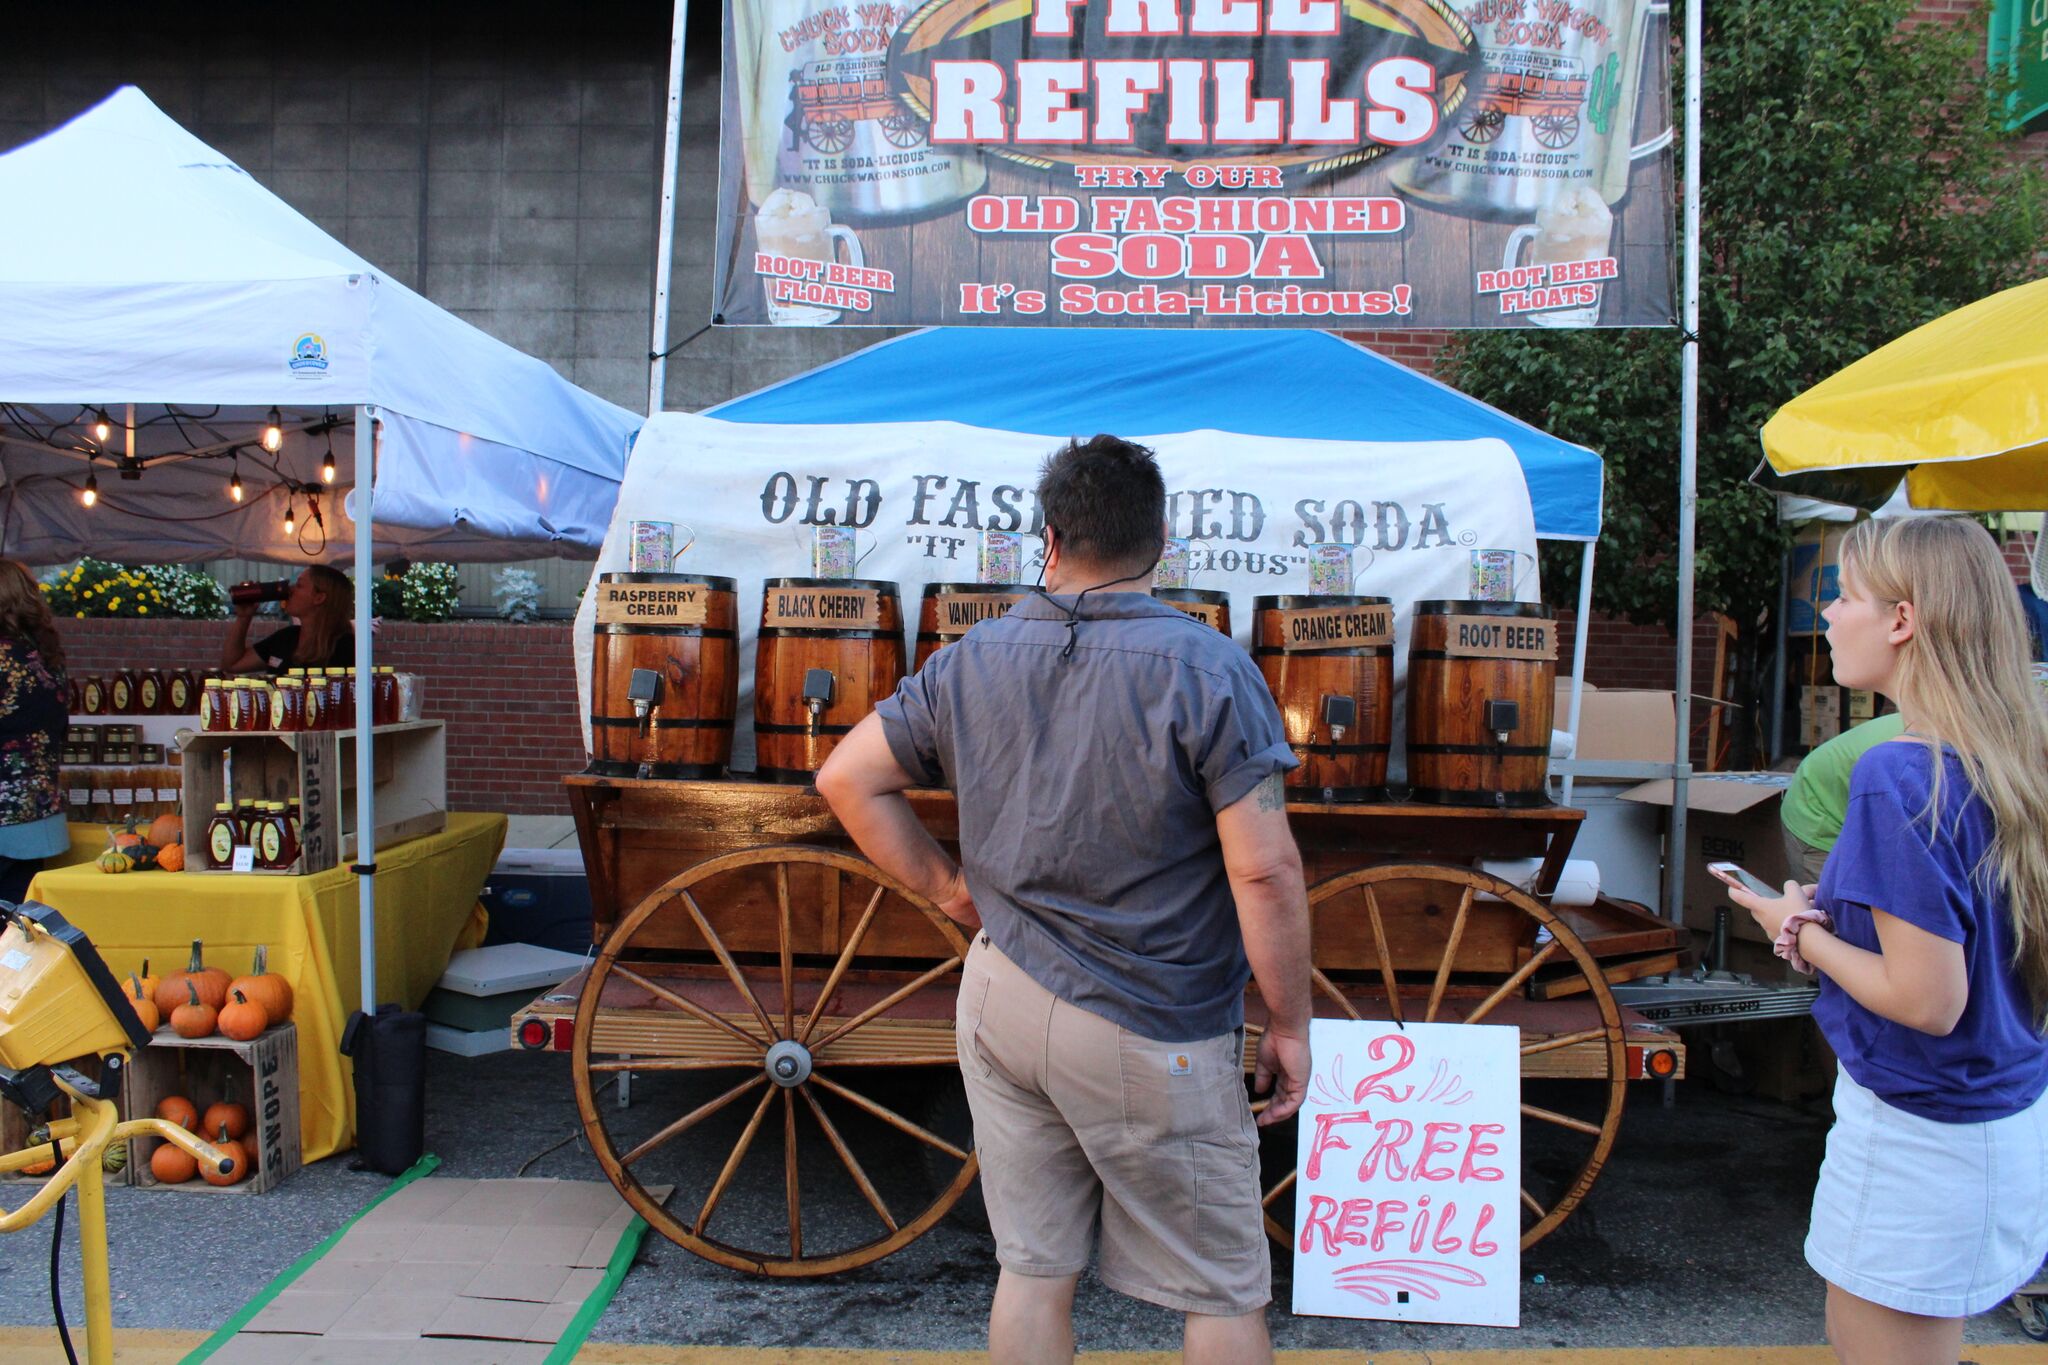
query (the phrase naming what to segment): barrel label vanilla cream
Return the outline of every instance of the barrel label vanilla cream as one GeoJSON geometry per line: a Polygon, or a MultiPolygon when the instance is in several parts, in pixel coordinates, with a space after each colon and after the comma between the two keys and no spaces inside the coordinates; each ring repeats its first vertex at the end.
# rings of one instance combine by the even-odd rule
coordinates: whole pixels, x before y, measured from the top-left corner
{"type": "Polygon", "coordinates": [[[1288,652],[1391,645],[1393,637],[1392,610],[1386,603],[1287,610],[1280,612],[1282,650],[1288,652]]]}
{"type": "Polygon", "coordinates": [[[1015,594],[980,594],[950,593],[938,595],[936,599],[937,630],[940,634],[951,635],[963,634],[980,622],[1005,615],[1018,599],[1015,594]]]}
{"type": "Polygon", "coordinates": [[[1557,655],[1554,622],[1535,618],[1450,615],[1445,618],[1445,655],[1452,657],[1494,658],[1528,660],[1555,660],[1557,655]]]}
{"type": "Polygon", "coordinates": [[[857,629],[878,629],[880,625],[880,595],[874,589],[815,587],[770,588],[767,593],[761,624],[763,628],[857,629]]]}
{"type": "Polygon", "coordinates": [[[708,620],[708,596],[711,589],[703,584],[661,584],[608,582],[597,585],[596,623],[600,625],[702,625],[708,620]]]}

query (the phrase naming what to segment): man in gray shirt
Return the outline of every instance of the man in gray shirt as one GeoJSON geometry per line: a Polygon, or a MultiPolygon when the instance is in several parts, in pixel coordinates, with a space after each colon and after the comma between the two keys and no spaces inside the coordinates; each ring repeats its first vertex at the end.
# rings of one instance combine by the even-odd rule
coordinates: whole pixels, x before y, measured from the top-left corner
{"type": "Polygon", "coordinates": [[[1254,1062],[1258,1090],[1277,1087],[1261,1125],[1293,1115],[1307,1086],[1310,1001],[1308,916],[1301,864],[1286,821],[1282,774],[1296,764],[1260,673],[1232,640],[1149,595],[1164,532],[1164,484],[1150,450],[1104,435],[1051,455],[1039,480],[1047,589],[940,651],[842,742],[816,781],[849,833],[871,860],[978,933],[962,974],[955,1033],[1002,1271],[990,1315],[990,1356],[1009,1365],[1071,1360],[1073,1289],[1099,1235],[1099,1276],[1113,1288],[1185,1313],[1185,1359],[1234,1365],[1269,1360],[1270,1256],[1262,1234],[1256,1134],[1243,1084],[1243,991],[1255,977],[1269,1015],[1254,1062]],[[901,792],[941,784],[956,791],[962,861],[957,867],[921,826],[901,792]]]}

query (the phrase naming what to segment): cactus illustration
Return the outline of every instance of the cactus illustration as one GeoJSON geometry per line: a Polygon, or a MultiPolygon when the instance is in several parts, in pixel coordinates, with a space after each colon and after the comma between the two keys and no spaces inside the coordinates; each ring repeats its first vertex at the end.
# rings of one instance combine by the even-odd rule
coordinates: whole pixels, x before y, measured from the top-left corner
{"type": "Polygon", "coordinates": [[[1620,101],[1620,55],[1611,53],[1591,75],[1587,97],[1587,116],[1595,131],[1604,136],[1610,132],[1614,116],[1620,101]]]}

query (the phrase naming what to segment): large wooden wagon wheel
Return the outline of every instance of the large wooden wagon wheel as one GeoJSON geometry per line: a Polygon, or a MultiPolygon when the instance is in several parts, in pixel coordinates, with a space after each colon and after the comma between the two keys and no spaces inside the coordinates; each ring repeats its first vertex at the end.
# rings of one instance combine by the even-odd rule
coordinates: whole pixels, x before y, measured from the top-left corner
{"type": "MultiPolygon", "coordinates": [[[[1625,1099],[1626,1071],[1625,1033],[1618,1008],[1594,958],[1574,931],[1544,904],[1500,878],[1464,867],[1418,863],[1375,866],[1329,878],[1309,891],[1311,919],[1321,937],[1330,937],[1327,916],[1361,914],[1370,935],[1368,955],[1378,970],[1332,978],[1318,950],[1312,972],[1316,1011],[1321,1017],[1437,1022],[1508,1022],[1496,1014],[1541,974],[1548,981],[1575,968],[1591,1007],[1579,1006],[1590,1022],[1562,1035],[1525,1036],[1520,1050],[1526,1078],[1530,1058],[1576,1048],[1577,1076],[1589,1087],[1605,1087],[1589,1096],[1588,1111],[1600,1110],[1598,1121],[1523,1102],[1522,1250],[1527,1250],[1568,1218],[1597,1178],[1615,1139],[1625,1099]],[[1565,1164],[1575,1167],[1542,1199],[1530,1190],[1531,1122],[1575,1137],[1565,1164]],[[1480,920],[1489,920],[1484,935],[1499,941],[1504,930],[1521,944],[1538,939],[1515,968],[1503,975],[1460,971],[1460,953],[1481,938],[1480,920]],[[1436,961],[1426,983],[1415,969],[1420,948],[1436,961]],[[1419,900],[1426,925],[1418,944],[1413,907],[1419,900]],[[1390,900],[1403,904],[1398,923],[1390,900]],[[1476,900],[1484,892],[1499,903],[1476,900]]],[[[1270,1152],[1264,1199],[1268,1235],[1284,1246],[1294,1231],[1278,1217],[1297,1176],[1291,1146],[1283,1156],[1270,1152]]]]}
{"type": "Polygon", "coordinates": [[[935,906],[859,857],[819,847],[779,846],[745,850],[701,862],[659,887],[618,923],[588,971],[575,1018],[572,1052],[577,1107],[598,1160],[625,1199],[662,1235],[704,1258],[734,1268],[783,1278],[823,1275],[874,1262],[913,1241],[944,1217],[978,1175],[977,1156],[875,1099],[861,1075],[879,1067],[956,1068],[950,1014],[969,941],[935,906]],[[621,1150],[609,1129],[598,1091],[608,1076],[622,1072],[738,1072],[736,1083],[621,1150]],[[742,1100],[749,1117],[708,1191],[677,1190],[674,1214],[644,1184],[642,1161],[742,1100]],[[890,1203],[855,1151],[849,1121],[922,1143],[951,1166],[949,1182],[915,1187],[921,1207],[890,1203]],[[945,943],[949,956],[882,976],[866,972],[857,991],[847,977],[884,904],[899,900],[920,913],[945,943]],[[710,1228],[756,1138],[770,1125],[781,1128],[783,1207],[760,1228],[741,1228],[731,1215],[715,1237],[710,1228]],[[772,879],[773,925],[749,925],[757,943],[765,932],[778,946],[773,952],[732,952],[696,894],[733,875],[772,879]],[[863,1243],[824,1250],[806,1244],[804,1210],[845,1199],[818,1199],[820,1162],[837,1176],[832,1196],[859,1191],[881,1232],[863,1243]],[[833,954],[799,952],[799,925],[817,922],[818,908],[795,902],[791,882],[817,886],[830,877],[835,924],[841,887],[865,883],[872,891],[845,901],[863,907],[833,954]],[[652,1002],[640,1013],[673,1022],[688,1039],[663,1048],[654,1029],[640,1027],[630,1049],[599,1039],[607,984],[652,1002]],[[690,923],[703,947],[697,970],[646,960],[633,943],[660,911],[666,924],[690,923]],[[877,1023],[921,996],[930,1007],[943,996],[942,1019],[927,1019],[926,1044],[878,1038],[877,1023]],[[813,1133],[811,1175],[800,1176],[800,1120],[813,1133]],[[817,1148],[828,1147],[837,1163],[825,1162],[817,1148]]]}

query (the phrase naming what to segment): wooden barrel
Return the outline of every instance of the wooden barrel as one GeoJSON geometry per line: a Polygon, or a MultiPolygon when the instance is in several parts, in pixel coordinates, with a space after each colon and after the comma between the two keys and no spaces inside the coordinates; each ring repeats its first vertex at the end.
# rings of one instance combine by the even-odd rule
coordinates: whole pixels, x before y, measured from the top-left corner
{"type": "Polygon", "coordinates": [[[736,584],[732,578],[674,573],[608,573],[599,576],[592,644],[591,699],[592,773],[661,778],[714,778],[722,775],[731,758],[738,678],[736,584]],[[655,692],[644,716],[637,715],[630,688],[636,669],[656,674],[655,692]]]}
{"type": "Polygon", "coordinates": [[[905,668],[903,622],[896,583],[856,579],[781,578],[764,582],[761,623],[757,639],[754,704],[757,773],[779,781],[809,782],[839,740],[900,684],[905,668]],[[807,673],[817,668],[832,674],[832,700],[813,717],[803,695],[807,673]]]}
{"type": "Polygon", "coordinates": [[[1154,597],[1214,627],[1227,636],[1231,634],[1229,593],[1220,591],[1183,588],[1154,589],[1154,597]]]}
{"type": "Polygon", "coordinates": [[[1286,786],[1306,799],[1329,801],[1376,801],[1386,799],[1386,776],[1391,742],[1393,687],[1393,616],[1391,602],[1385,597],[1280,595],[1254,598],[1253,655],[1281,711],[1286,737],[1301,765],[1286,775],[1286,786]],[[1329,699],[1350,698],[1354,713],[1340,738],[1331,732],[1329,699]]]}
{"type": "Polygon", "coordinates": [[[1013,584],[957,583],[929,583],[923,590],[917,629],[914,668],[921,670],[928,659],[940,649],[958,640],[980,621],[1004,615],[1012,605],[1030,594],[1030,590],[1013,584]]]}
{"type": "Polygon", "coordinates": [[[1416,603],[1409,644],[1407,686],[1407,759],[1414,800],[1454,805],[1520,807],[1544,805],[1554,697],[1556,630],[1552,610],[1538,603],[1438,600],[1416,603]]]}

